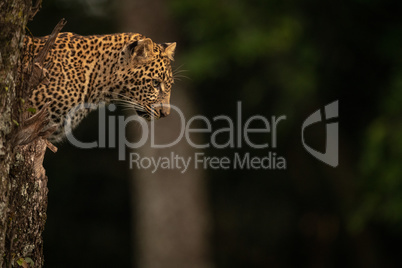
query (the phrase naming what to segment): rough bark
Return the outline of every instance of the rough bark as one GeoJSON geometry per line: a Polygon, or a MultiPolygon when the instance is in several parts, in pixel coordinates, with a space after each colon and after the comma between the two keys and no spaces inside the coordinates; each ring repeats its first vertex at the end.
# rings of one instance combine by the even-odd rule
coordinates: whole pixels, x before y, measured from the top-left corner
{"type": "Polygon", "coordinates": [[[9,223],[12,221],[10,207],[11,202],[10,197],[12,190],[12,181],[10,177],[10,172],[13,162],[14,151],[10,140],[11,132],[16,128],[16,124],[19,117],[15,110],[15,105],[18,101],[16,92],[18,83],[17,74],[17,70],[19,63],[21,44],[23,38],[24,28],[27,22],[30,2],[23,0],[5,0],[0,3],[0,100],[0,195],[0,267],[7,265],[6,236],[9,223]]]}
{"type": "Polygon", "coordinates": [[[44,262],[43,255],[43,243],[42,234],[46,220],[47,198],[47,179],[42,164],[44,155],[46,148],[46,143],[42,138],[30,144],[20,147],[14,155],[11,166],[10,173],[8,177],[9,182],[9,192],[8,196],[9,200],[7,217],[4,265],[9,265],[18,266],[17,263],[23,264],[27,263],[32,267],[42,267],[44,262]]]}
{"type": "Polygon", "coordinates": [[[43,255],[43,245],[42,234],[46,220],[47,198],[47,178],[42,164],[44,155],[48,144],[46,137],[52,131],[47,126],[47,114],[45,109],[32,116],[27,112],[26,105],[30,92],[37,83],[36,78],[32,78],[32,74],[38,73],[38,68],[42,69],[34,58],[27,69],[22,70],[21,56],[25,27],[29,18],[33,17],[41,4],[38,0],[33,8],[30,0],[3,0],[0,4],[0,124],[0,267],[42,267],[44,262],[43,255]],[[25,70],[32,70],[27,74],[25,70]]]}

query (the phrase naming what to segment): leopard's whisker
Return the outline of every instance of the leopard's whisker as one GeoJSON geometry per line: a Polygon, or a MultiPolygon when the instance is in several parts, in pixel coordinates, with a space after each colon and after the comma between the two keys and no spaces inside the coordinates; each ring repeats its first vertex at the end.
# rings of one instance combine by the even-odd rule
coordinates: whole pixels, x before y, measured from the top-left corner
{"type": "Polygon", "coordinates": [[[123,105],[123,104],[132,109],[132,108],[136,108],[135,109],[143,111],[144,109],[143,105],[140,104],[132,101],[131,100],[119,99],[114,99],[115,102],[121,105],[123,105]]]}
{"type": "Polygon", "coordinates": [[[188,70],[184,70],[180,69],[185,65],[183,64],[182,64],[173,70],[173,74],[180,72],[183,72],[188,70]]]}
{"type": "Polygon", "coordinates": [[[188,76],[180,74],[176,74],[175,76],[174,74],[174,78],[175,80],[179,78],[183,78],[190,79],[188,76]]]}
{"type": "Polygon", "coordinates": [[[123,94],[119,93],[111,92],[111,94],[114,94],[118,96],[119,97],[123,97],[121,98],[131,101],[133,100],[129,97],[123,94]]]}
{"type": "Polygon", "coordinates": [[[127,100],[119,99],[111,99],[119,105],[123,107],[130,108],[130,109],[134,109],[138,110],[143,111],[145,110],[143,106],[137,103],[132,102],[127,100]]]}
{"type": "Polygon", "coordinates": [[[119,97],[123,97],[121,98],[113,98],[114,101],[124,101],[134,104],[142,105],[140,104],[139,103],[134,101],[130,98],[122,94],[118,93],[112,93],[118,96],[119,97]]]}

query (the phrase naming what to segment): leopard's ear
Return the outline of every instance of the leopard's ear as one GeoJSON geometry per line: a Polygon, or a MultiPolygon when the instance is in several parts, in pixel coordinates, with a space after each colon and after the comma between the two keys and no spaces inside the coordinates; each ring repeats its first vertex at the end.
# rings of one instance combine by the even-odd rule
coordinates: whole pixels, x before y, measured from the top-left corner
{"type": "Polygon", "coordinates": [[[128,44],[125,49],[130,56],[130,59],[135,62],[133,63],[138,63],[140,64],[145,63],[153,59],[154,54],[153,51],[153,43],[151,39],[147,38],[142,40],[134,41],[128,44]]]}
{"type": "Polygon", "coordinates": [[[165,48],[165,52],[168,58],[173,61],[174,59],[174,54],[176,46],[176,42],[172,42],[174,43],[164,43],[163,46],[165,48]]]}

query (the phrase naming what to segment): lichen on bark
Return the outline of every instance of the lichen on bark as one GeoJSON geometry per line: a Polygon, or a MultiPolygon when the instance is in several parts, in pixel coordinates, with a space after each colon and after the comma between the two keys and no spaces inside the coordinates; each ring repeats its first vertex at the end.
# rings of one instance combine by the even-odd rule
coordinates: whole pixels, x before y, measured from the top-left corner
{"type": "Polygon", "coordinates": [[[15,154],[10,172],[10,179],[12,180],[9,199],[12,200],[9,206],[10,211],[8,227],[10,231],[7,232],[6,246],[7,258],[12,263],[16,263],[17,260],[28,257],[34,261],[34,267],[42,267],[44,262],[43,255],[43,243],[42,234],[46,220],[47,198],[48,189],[47,186],[47,178],[44,170],[42,166],[43,159],[46,148],[46,142],[41,139],[37,141],[21,147],[18,154],[15,154]]]}
{"type": "Polygon", "coordinates": [[[40,138],[22,146],[16,146],[13,136],[17,135],[24,124],[23,110],[21,104],[21,98],[27,95],[27,86],[22,83],[20,68],[21,64],[20,58],[24,33],[28,18],[32,13],[31,6],[33,2],[26,0],[1,0],[0,5],[0,51],[0,267],[19,267],[21,260],[29,260],[29,267],[43,267],[43,247],[42,234],[46,219],[47,197],[47,179],[42,164],[47,142],[40,138]]]}
{"type": "Polygon", "coordinates": [[[27,12],[30,5],[29,1],[21,0],[4,0],[0,2],[0,35],[0,255],[0,268],[6,264],[5,259],[6,251],[5,247],[6,241],[6,236],[10,210],[9,207],[9,196],[11,185],[9,176],[13,153],[13,149],[9,141],[9,137],[14,127],[12,119],[13,113],[13,105],[15,101],[15,96],[16,88],[18,60],[20,55],[21,44],[24,28],[27,22],[27,12]]]}

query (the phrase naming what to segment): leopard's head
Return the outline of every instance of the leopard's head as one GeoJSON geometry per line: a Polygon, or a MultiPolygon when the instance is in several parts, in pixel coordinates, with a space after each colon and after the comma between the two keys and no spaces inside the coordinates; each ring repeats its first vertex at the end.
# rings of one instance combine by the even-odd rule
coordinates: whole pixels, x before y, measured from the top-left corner
{"type": "Polygon", "coordinates": [[[115,75],[117,83],[115,89],[118,94],[118,98],[126,106],[134,108],[138,115],[148,120],[157,119],[169,115],[170,111],[170,98],[172,85],[174,81],[172,72],[171,63],[173,59],[176,43],[157,44],[148,38],[130,42],[124,46],[120,54],[116,69],[115,75]]]}

